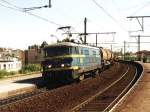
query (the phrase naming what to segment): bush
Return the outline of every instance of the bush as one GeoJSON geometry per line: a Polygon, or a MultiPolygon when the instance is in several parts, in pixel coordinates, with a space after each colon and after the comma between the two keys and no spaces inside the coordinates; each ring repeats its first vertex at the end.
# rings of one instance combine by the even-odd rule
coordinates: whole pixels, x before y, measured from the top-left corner
{"type": "MultiPolygon", "coordinates": [[[[20,72],[18,73],[25,74],[34,72],[38,72],[41,71],[41,66],[37,64],[29,64],[29,65],[22,67],[22,69],[18,71],[20,72]]],[[[8,72],[5,70],[0,70],[0,78],[4,78],[3,77],[17,74],[18,72],[12,71],[8,72]]]]}
{"type": "Polygon", "coordinates": [[[9,73],[4,70],[0,70],[0,78],[1,78],[8,75],[8,74],[9,73]]]}
{"type": "Polygon", "coordinates": [[[30,64],[28,65],[27,65],[23,67],[22,68],[19,72],[20,73],[24,74],[34,72],[41,71],[41,66],[37,64],[30,64]]]}
{"type": "Polygon", "coordinates": [[[0,78],[2,78],[6,76],[14,75],[18,73],[17,72],[11,71],[12,72],[8,72],[5,70],[0,70],[0,78]]]}
{"type": "Polygon", "coordinates": [[[18,74],[16,73],[18,72],[12,71],[7,73],[10,75],[13,75],[18,74]]]}

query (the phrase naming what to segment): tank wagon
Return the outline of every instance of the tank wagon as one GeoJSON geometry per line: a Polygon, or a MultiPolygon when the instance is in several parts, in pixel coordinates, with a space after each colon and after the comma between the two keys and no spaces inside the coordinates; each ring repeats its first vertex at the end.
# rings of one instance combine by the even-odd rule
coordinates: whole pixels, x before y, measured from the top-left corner
{"type": "Polygon", "coordinates": [[[114,55],[111,50],[104,48],[100,47],[101,63],[103,68],[104,69],[110,67],[111,64],[113,63],[114,55]]]}
{"type": "MultiPolygon", "coordinates": [[[[79,80],[83,80],[85,75],[92,74],[93,74],[93,76],[97,74],[101,71],[102,67],[101,59],[100,50],[98,47],[94,47],[81,44],[66,42],[61,42],[63,43],[52,44],[54,45],[49,45],[44,48],[44,59],[42,62],[43,71],[42,76],[46,82],[47,81],[61,78],[61,80],[72,80],[76,79],[79,80]]],[[[104,55],[103,56],[104,58],[104,55]]]]}

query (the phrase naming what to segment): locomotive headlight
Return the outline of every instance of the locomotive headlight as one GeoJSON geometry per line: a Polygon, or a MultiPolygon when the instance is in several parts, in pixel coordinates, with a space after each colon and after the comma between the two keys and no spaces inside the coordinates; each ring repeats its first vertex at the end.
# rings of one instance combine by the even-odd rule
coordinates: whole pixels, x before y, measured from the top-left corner
{"type": "Polygon", "coordinates": [[[64,67],[65,65],[66,64],[61,64],[61,67],[64,67]]]}
{"type": "Polygon", "coordinates": [[[67,62],[66,66],[69,67],[72,65],[68,63],[67,62]]]}
{"type": "Polygon", "coordinates": [[[48,68],[52,68],[52,65],[48,65],[48,68]]]}
{"type": "Polygon", "coordinates": [[[64,63],[66,64],[61,64],[61,67],[70,67],[72,65],[68,63],[64,63]]]}

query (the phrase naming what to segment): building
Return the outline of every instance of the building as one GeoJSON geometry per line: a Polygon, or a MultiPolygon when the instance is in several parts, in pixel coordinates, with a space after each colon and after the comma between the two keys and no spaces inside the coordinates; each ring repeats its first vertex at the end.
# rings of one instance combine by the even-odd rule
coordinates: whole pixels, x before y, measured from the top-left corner
{"type": "Polygon", "coordinates": [[[150,51],[144,50],[140,51],[135,53],[139,59],[140,60],[144,62],[150,62],[150,51]]]}
{"type": "Polygon", "coordinates": [[[20,61],[16,58],[4,58],[2,59],[1,57],[0,62],[0,70],[5,70],[9,72],[12,71],[18,71],[22,68],[22,64],[21,61],[20,61]]]}
{"type": "Polygon", "coordinates": [[[17,71],[21,69],[22,65],[23,57],[25,55],[21,54],[23,53],[23,51],[18,49],[19,50],[15,50],[8,48],[0,48],[0,70],[5,70],[9,72],[10,71],[17,71]]]}
{"type": "Polygon", "coordinates": [[[25,50],[25,62],[26,66],[28,64],[40,64],[43,59],[44,52],[43,51],[44,46],[48,45],[46,41],[45,41],[40,45],[42,46],[37,45],[33,45],[28,47],[28,50],[25,50]]]}
{"type": "Polygon", "coordinates": [[[12,50],[11,55],[13,57],[18,58],[19,61],[21,61],[22,65],[25,65],[25,55],[24,51],[23,51],[19,49],[15,49],[17,50],[12,50]]]}
{"type": "Polygon", "coordinates": [[[4,70],[2,69],[8,70],[8,68],[11,72],[11,68],[16,69],[16,70],[20,68],[16,68],[22,66],[29,64],[40,64],[43,59],[44,52],[43,51],[44,46],[48,45],[46,41],[44,41],[40,46],[38,45],[33,45],[28,47],[28,50],[23,51],[19,49],[15,49],[15,50],[8,48],[0,48],[0,70],[4,70]],[[21,61],[21,65],[19,64],[21,61]]]}
{"type": "Polygon", "coordinates": [[[27,49],[29,50],[25,50],[25,62],[26,66],[28,64],[37,64],[41,62],[41,57],[40,59],[41,55],[41,54],[39,46],[34,46],[36,47],[31,47],[27,49]]]}

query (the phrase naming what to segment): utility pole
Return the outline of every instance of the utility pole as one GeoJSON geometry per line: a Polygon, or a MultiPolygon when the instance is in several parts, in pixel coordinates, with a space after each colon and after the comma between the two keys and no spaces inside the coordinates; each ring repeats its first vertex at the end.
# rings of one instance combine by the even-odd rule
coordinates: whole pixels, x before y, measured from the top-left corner
{"type": "Polygon", "coordinates": [[[86,40],[87,30],[87,18],[85,16],[84,23],[84,44],[86,44],[86,40]]]}
{"type": "Polygon", "coordinates": [[[140,35],[138,35],[138,53],[140,50],[140,35]]]}
{"type": "Polygon", "coordinates": [[[96,35],[96,48],[97,46],[97,33],[96,35]]]}
{"type": "Polygon", "coordinates": [[[50,9],[52,5],[51,4],[51,0],[49,0],[49,7],[50,9]]]}
{"type": "MultiPolygon", "coordinates": [[[[62,33],[65,34],[69,34],[70,35],[74,34],[78,34],[81,35],[79,36],[84,35],[84,39],[83,44],[86,44],[86,39],[87,37],[86,36],[88,35],[87,30],[87,18],[85,16],[84,23],[84,33],[70,33],[72,32],[62,33]]],[[[65,27],[61,27],[57,29],[67,29],[65,28],[70,29],[71,27],[71,26],[67,26],[65,27]]]]}
{"type": "Polygon", "coordinates": [[[124,41],[124,59],[125,61],[125,57],[126,49],[126,41],[124,41]]]}
{"type": "MultiPolygon", "coordinates": [[[[111,52],[113,51],[112,44],[111,45],[111,52]]],[[[111,55],[111,59],[113,55],[112,56],[112,52],[111,55]]]]}
{"type": "MultiPolygon", "coordinates": [[[[150,37],[150,36],[146,35],[132,35],[129,37],[137,37],[137,41],[138,47],[137,51],[140,51],[141,47],[141,45],[139,44],[144,43],[150,43],[150,42],[141,42],[141,37],[150,37]]],[[[131,43],[133,42],[128,42],[131,43]]]]}

